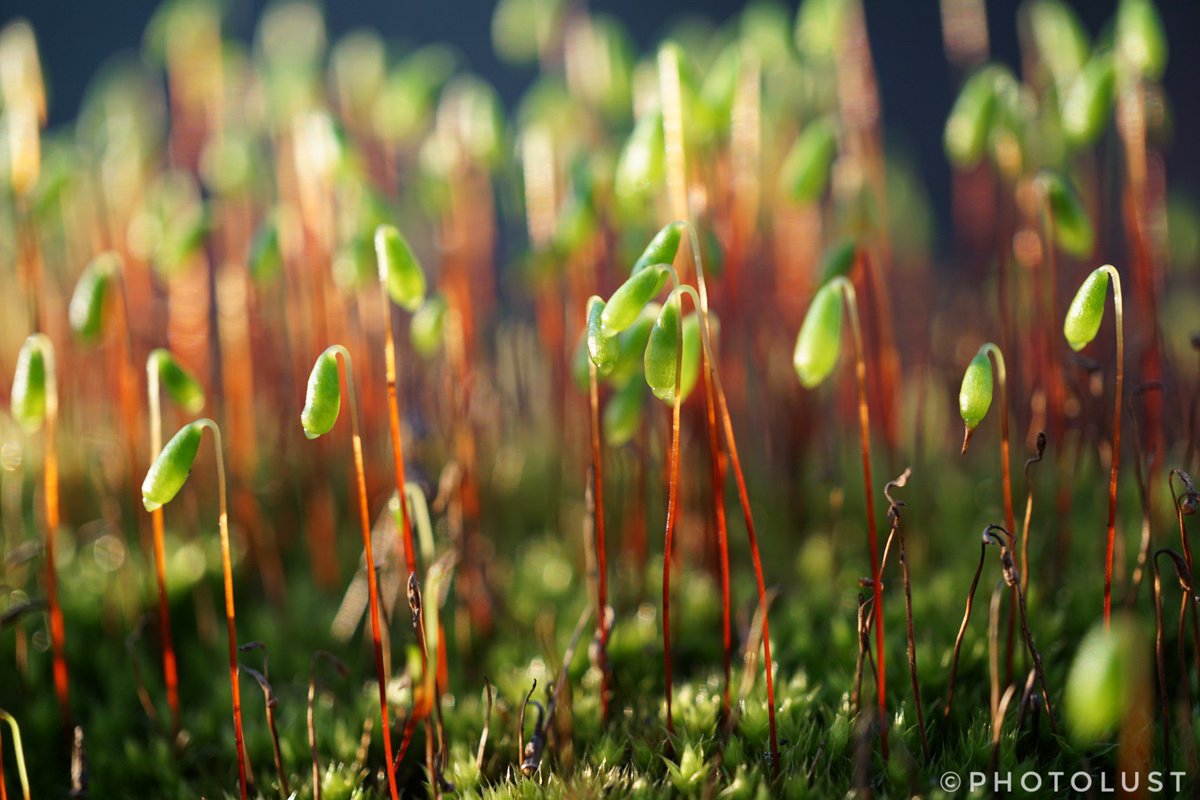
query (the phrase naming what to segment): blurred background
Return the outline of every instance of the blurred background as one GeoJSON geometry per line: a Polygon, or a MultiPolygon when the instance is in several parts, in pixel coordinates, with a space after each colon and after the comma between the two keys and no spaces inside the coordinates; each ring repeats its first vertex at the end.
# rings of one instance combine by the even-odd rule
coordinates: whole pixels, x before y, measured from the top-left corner
{"type": "MultiPolygon", "coordinates": [[[[941,145],[945,120],[957,92],[957,78],[945,59],[938,0],[865,0],[866,15],[882,98],[886,144],[909,153],[924,178],[937,218],[939,254],[950,255],[951,170],[941,145]]],[[[138,49],[147,23],[158,3],[154,0],[125,0],[119,3],[80,3],[63,0],[8,0],[1,20],[24,16],[32,23],[40,43],[50,99],[50,126],[74,119],[91,75],[114,54],[138,49]]],[[[469,69],[491,82],[511,108],[536,75],[536,65],[514,66],[500,59],[491,40],[493,3],[482,0],[451,0],[447,2],[416,2],[401,0],[355,0],[326,4],[325,12],[330,40],[364,25],[403,47],[438,42],[457,48],[469,69]]],[[[1200,150],[1185,143],[1200,141],[1200,103],[1189,102],[1200,82],[1200,50],[1193,47],[1173,46],[1163,85],[1174,102],[1174,144],[1165,151],[1172,188],[1194,195],[1200,184],[1200,150]]],[[[620,18],[641,51],[653,47],[674,23],[691,18],[715,25],[728,21],[749,4],[730,0],[594,0],[587,5],[592,12],[620,18]]],[[[1017,0],[994,0],[986,4],[992,58],[1013,67],[1018,66],[1017,0]]],[[[1200,2],[1173,0],[1158,5],[1169,33],[1178,43],[1200,33],[1200,2]]],[[[248,41],[267,2],[229,0],[227,34],[248,41]]],[[[1117,0],[1090,0],[1071,4],[1092,35],[1097,35],[1112,20],[1117,0]]],[[[792,20],[795,4],[786,4],[792,20]]]]}

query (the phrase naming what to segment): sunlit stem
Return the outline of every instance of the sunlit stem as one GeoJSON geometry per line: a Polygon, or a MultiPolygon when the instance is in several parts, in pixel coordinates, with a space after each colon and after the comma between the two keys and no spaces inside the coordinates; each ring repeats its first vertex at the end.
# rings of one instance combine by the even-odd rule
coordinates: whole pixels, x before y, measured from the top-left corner
{"type": "Polygon", "coordinates": [[[60,513],[57,447],[58,399],[54,353],[52,344],[48,338],[39,334],[43,340],[45,365],[45,409],[43,486],[45,519],[46,598],[50,619],[50,627],[53,655],[53,672],[56,694],[60,710],[60,718],[64,726],[69,726],[71,716],[69,698],[69,677],[65,653],[65,627],[57,590],[56,541],[61,522],[60,513]]]}
{"type": "MultiPolygon", "coordinates": [[[[172,731],[177,734],[180,728],[180,713],[177,665],[171,631],[169,601],[166,587],[165,536],[164,511],[159,507],[150,513],[152,518],[153,551],[157,582],[160,637],[164,675],[168,704],[172,717],[172,731]]],[[[150,419],[150,464],[155,462],[162,448],[162,430],[160,377],[156,359],[152,357],[147,364],[148,407],[150,419]]]]}
{"type": "Polygon", "coordinates": [[[1107,531],[1104,612],[1106,630],[1111,622],[1111,594],[1117,501],[1118,476],[1120,452],[1120,433],[1123,390],[1124,344],[1123,329],[1123,300],[1119,273],[1112,265],[1105,265],[1099,268],[1110,277],[1112,282],[1116,338],[1116,374],[1114,390],[1114,409],[1107,531]]]}
{"type": "MultiPolygon", "coordinates": [[[[381,719],[389,789],[392,800],[398,800],[398,792],[394,772],[389,713],[387,699],[387,682],[381,633],[377,580],[363,460],[360,426],[351,356],[343,346],[334,344],[331,348],[343,361],[352,435],[352,446],[357,485],[358,502],[366,565],[371,623],[379,692],[381,719]]],[[[402,508],[404,503],[403,484],[401,484],[401,498],[402,508]]],[[[411,554],[411,541],[406,547],[406,553],[411,554]]]]}
{"type": "Polygon", "coordinates": [[[602,721],[607,721],[610,684],[610,673],[607,661],[607,650],[608,642],[606,529],[603,488],[603,473],[599,405],[598,377],[595,363],[589,357],[588,362],[589,372],[590,440],[591,438],[594,521],[594,543],[597,567],[597,634],[599,642],[599,662],[602,673],[600,704],[602,721]]]}
{"type": "Polygon", "coordinates": [[[707,371],[711,378],[716,402],[716,410],[720,418],[730,465],[732,469],[745,524],[756,578],[758,600],[763,616],[764,671],[767,694],[772,764],[778,769],[779,759],[774,692],[774,683],[765,582],[754,521],[726,397],[721,384],[708,321],[708,297],[698,235],[690,221],[681,220],[688,230],[693,260],[696,270],[697,291],[685,286],[684,290],[699,299],[701,343],[707,371]]]}
{"type": "Polygon", "coordinates": [[[861,330],[854,287],[844,276],[837,276],[830,281],[830,285],[840,291],[848,311],[854,349],[856,379],[858,390],[858,409],[861,455],[864,480],[864,494],[868,533],[869,555],[871,563],[873,602],[873,611],[875,618],[878,708],[881,728],[881,751],[884,758],[888,756],[887,733],[886,684],[882,587],[879,572],[878,548],[870,454],[870,422],[867,395],[866,372],[861,330]]]}
{"type": "Polygon", "coordinates": [[[387,386],[389,423],[393,454],[396,485],[400,505],[402,538],[407,576],[413,574],[416,569],[415,554],[408,505],[405,490],[405,470],[400,422],[395,345],[391,304],[387,290],[385,278],[381,277],[380,286],[385,334],[385,377],[387,386]]]}
{"type": "MultiPolygon", "coordinates": [[[[22,789],[23,800],[30,800],[31,797],[19,727],[14,717],[0,708],[0,719],[8,724],[12,732],[13,748],[18,771],[18,776],[22,789]]],[[[0,791],[4,791],[2,784],[0,784],[0,791]]],[[[0,758],[2,758],[2,751],[0,751],[0,758]]]]}

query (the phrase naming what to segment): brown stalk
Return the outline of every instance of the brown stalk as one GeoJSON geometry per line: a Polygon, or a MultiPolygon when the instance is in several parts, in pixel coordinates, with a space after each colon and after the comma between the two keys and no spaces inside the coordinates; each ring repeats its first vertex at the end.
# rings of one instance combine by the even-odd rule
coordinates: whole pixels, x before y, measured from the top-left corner
{"type": "Polygon", "coordinates": [[[315,721],[316,669],[319,662],[324,661],[330,664],[343,678],[349,676],[349,670],[341,661],[328,652],[319,650],[314,653],[311,662],[307,709],[307,726],[309,747],[312,761],[313,793],[314,800],[321,800],[321,789],[320,768],[315,721]]]}
{"type": "Polygon", "coordinates": [[[395,477],[401,512],[402,541],[407,574],[411,576],[416,571],[415,554],[411,526],[405,489],[405,470],[400,422],[399,402],[397,388],[397,375],[392,308],[386,286],[386,276],[381,276],[380,286],[385,334],[385,376],[387,385],[389,425],[394,463],[395,477]]]}
{"type": "Polygon", "coordinates": [[[286,770],[284,769],[274,713],[279,702],[269,682],[268,654],[266,647],[262,642],[252,641],[240,646],[239,651],[246,652],[257,649],[262,650],[263,658],[263,669],[261,673],[244,665],[239,665],[241,670],[247,673],[259,684],[264,696],[266,720],[272,740],[274,764],[279,778],[281,791],[285,800],[291,794],[288,783],[286,770]]]}
{"type": "Polygon", "coordinates": [[[994,774],[998,771],[1002,730],[1004,721],[1009,706],[1016,693],[1017,684],[1010,684],[999,701],[994,714],[992,726],[992,747],[990,765],[990,771],[994,774]]]}
{"type": "Polygon", "coordinates": [[[1033,507],[1033,487],[1030,481],[1030,470],[1033,465],[1041,462],[1043,458],[1047,441],[1045,431],[1038,431],[1036,438],[1036,455],[1026,460],[1023,471],[1026,485],[1027,496],[1021,541],[1021,562],[1024,567],[1022,575],[1021,591],[1027,593],[1030,572],[1028,551],[1030,527],[1033,507]]]}
{"type": "Polygon", "coordinates": [[[602,458],[597,369],[589,357],[589,391],[592,495],[589,501],[592,513],[597,577],[596,632],[598,643],[598,662],[602,674],[600,699],[601,723],[607,722],[611,683],[611,677],[607,655],[608,637],[607,560],[602,458]]]}
{"type": "MultiPolygon", "coordinates": [[[[165,528],[164,510],[160,507],[151,512],[152,526],[152,541],[158,597],[158,617],[162,664],[168,704],[172,719],[172,732],[175,736],[179,733],[181,716],[178,687],[178,671],[170,621],[170,607],[166,584],[165,528]]],[[[159,372],[152,358],[147,364],[147,381],[150,434],[150,464],[155,463],[162,448],[162,416],[159,372]]]]}
{"type": "MultiPolygon", "coordinates": [[[[1135,475],[1142,507],[1141,538],[1135,567],[1126,599],[1126,604],[1132,608],[1143,580],[1151,548],[1152,528],[1151,512],[1153,504],[1152,489],[1149,477],[1154,471],[1158,455],[1152,451],[1144,457],[1142,442],[1136,411],[1132,403],[1129,409],[1130,420],[1133,430],[1133,440],[1135,475]]],[[[1162,391],[1162,384],[1158,382],[1149,382],[1138,385],[1130,396],[1135,399],[1150,391],[1162,391]]]]}
{"type": "Polygon", "coordinates": [[[1000,604],[1004,587],[1004,580],[998,580],[994,588],[989,605],[988,630],[988,650],[990,697],[990,710],[993,726],[997,716],[1000,702],[1001,686],[999,659],[999,632],[1000,604]]]}
{"type": "Polygon", "coordinates": [[[891,489],[904,487],[911,474],[911,469],[907,467],[898,478],[886,484],[884,488],[884,494],[889,503],[888,516],[891,526],[890,542],[891,536],[895,536],[899,548],[898,552],[905,594],[907,649],[911,679],[923,753],[927,763],[930,759],[930,749],[925,728],[925,720],[921,696],[916,654],[911,585],[903,528],[901,524],[901,511],[906,504],[893,498],[891,494],[891,489]]]}
{"type": "Polygon", "coordinates": [[[950,668],[949,686],[944,713],[945,718],[949,718],[953,702],[956,673],[962,644],[970,617],[973,605],[973,601],[985,561],[986,554],[987,538],[981,542],[979,562],[973,577],[966,601],[963,618],[955,640],[950,668]]]}
{"type": "MultiPolygon", "coordinates": [[[[731,660],[733,651],[730,598],[730,573],[727,522],[724,496],[725,474],[725,462],[721,451],[716,419],[716,406],[711,372],[705,363],[702,367],[705,391],[706,428],[710,453],[711,487],[718,541],[722,599],[722,632],[724,687],[722,697],[722,717],[728,719],[730,712],[731,660]]],[[[707,361],[707,354],[702,357],[707,361]]]]}
{"type": "Polygon", "coordinates": [[[57,446],[58,400],[53,352],[47,339],[45,374],[46,384],[43,485],[45,520],[46,599],[48,604],[53,655],[53,675],[61,722],[69,730],[71,715],[69,697],[69,679],[65,651],[65,626],[61,607],[58,600],[56,558],[56,540],[60,526],[59,481],[57,446]]]}
{"type": "MultiPolygon", "coordinates": [[[[424,691],[429,703],[436,705],[434,698],[437,692],[436,680],[430,668],[428,656],[428,645],[425,633],[425,623],[422,598],[419,582],[415,573],[410,573],[408,580],[407,596],[418,647],[420,653],[424,691]]],[[[441,796],[441,778],[435,759],[435,750],[437,739],[431,713],[425,713],[424,718],[426,737],[426,764],[431,789],[435,799],[441,796]]],[[[409,725],[414,724],[418,716],[415,707],[406,724],[406,739],[410,736],[409,725]]],[[[393,763],[391,772],[394,774],[397,763],[393,763]]],[[[416,692],[414,686],[414,700],[416,692]]]]}
{"type": "Polygon", "coordinates": [[[1112,447],[1107,530],[1104,611],[1106,629],[1111,623],[1111,592],[1116,519],[1117,494],[1121,436],[1121,410],[1123,402],[1124,358],[1123,303],[1120,276],[1116,269],[1110,265],[1104,265],[1100,269],[1108,274],[1112,282],[1116,331],[1116,375],[1115,379],[1112,447]]]}
{"type": "Polygon", "coordinates": [[[351,357],[348,351],[340,345],[334,345],[335,353],[341,357],[345,371],[344,377],[349,401],[352,432],[352,449],[356,480],[358,506],[368,584],[369,606],[380,703],[380,711],[389,789],[392,800],[398,800],[398,790],[395,779],[387,694],[387,680],[381,630],[377,579],[371,532],[371,524],[363,459],[361,435],[351,357]]]}

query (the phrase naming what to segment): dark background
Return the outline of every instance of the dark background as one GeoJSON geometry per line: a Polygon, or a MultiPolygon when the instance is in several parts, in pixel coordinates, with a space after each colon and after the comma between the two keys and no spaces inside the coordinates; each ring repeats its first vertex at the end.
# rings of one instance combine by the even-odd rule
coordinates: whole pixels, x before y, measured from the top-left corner
{"type": "MultiPolygon", "coordinates": [[[[937,213],[943,242],[948,229],[950,171],[941,147],[943,125],[954,96],[954,79],[943,54],[938,0],[864,0],[882,97],[887,138],[915,156],[937,213]]],[[[157,0],[118,0],[114,3],[85,0],[4,0],[3,21],[22,16],[31,20],[38,37],[51,98],[51,125],[72,120],[90,76],[112,54],[137,47],[157,0]]],[[[331,0],[325,4],[330,40],[359,25],[375,27],[387,39],[410,43],[446,42],[463,51],[472,69],[492,82],[508,102],[514,102],[532,77],[532,69],[513,68],[499,61],[492,49],[490,34],[492,3],[481,0],[331,0]]],[[[1193,43],[1200,32],[1200,3],[1195,0],[1158,0],[1171,40],[1165,85],[1173,104],[1175,135],[1168,156],[1170,186],[1195,194],[1200,185],[1200,127],[1200,53],[1193,43]]],[[[720,23],[741,10],[742,2],[667,0],[591,0],[589,8],[621,18],[642,48],[651,47],[673,21],[686,14],[700,14],[720,23]]],[[[992,58],[1015,67],[1017,58],[1016,15],[1018,0],[987,0],[992,58]]],[[[230,31],[247,39],[264,4],[261,0],[230,0],[230,31]]],[[[1082,0],[1073,4],[1093,36],[1112,18],[1117,0],[1082,0]]]]}

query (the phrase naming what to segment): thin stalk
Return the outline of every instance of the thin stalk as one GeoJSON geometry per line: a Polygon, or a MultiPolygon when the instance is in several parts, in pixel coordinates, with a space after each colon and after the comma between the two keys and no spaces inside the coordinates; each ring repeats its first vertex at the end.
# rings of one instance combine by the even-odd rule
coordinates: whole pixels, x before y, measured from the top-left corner
{"type": "Polygon", "coordinates": [[[313,790],[313,800],[321,800],[321,788],[319,754],[317,744],[315,721],[316,667],[320,660],[328,661],[338,672],[343,677],[348,676],[349,672],[346,666],[332,654],[324,651],[316,651],[313,656],[310,671],[310,677],[308,690],[307,719],[308,740],[312,762],[313,790]]]}
{"type": "Polygon", "coordinates": [[[227,624],[229,668],[237,754],[240,792],[242,800],[248,800],[248,780],[245,760],[241,700],[239,681],[238,651],[231,552],[228,517],[227,493],[223,446],[219,428],[211,419],[205,418],[196,422],[211,432],[213,438],[218,481],[218,518],[222,560],[225,606],[227,624]]]}
{"type": "MultiPolygon", "coordinates": [[[[892,533],[896,538],[905,594],[907,650],[915,705],[923,753],[927,763],[931,755],[925,726],[925,720],[921,696],[916,653],[911,585],[904,533],[901,521],[901,510],[905,504],[892,498],[890,492],[893,487],[899,488],[904,486],[912,471],[907,467],[900,477],[885,486],[884,493],[889,502],[888,516],[891,521],[892,533]]],[[[887,549],[885,544],[885,561],[887,549]]]]}
{"type": "MultiPolygon", "coordinates": [[[[381,280],[380,291],[383,307],[383,315],[385,334],[385,374],[388,396],[388,411],[396,484],[401,510],[401,524],[406,570],[407,575],[414,575],[416,568],[415,555],[407,501],[405,493],[405,471],[400,424],[399,403],[397,388],[397,375],[392,310],[385,282],[381,280]]],[[[389,764],[391,756],[389,747],[389,764]]]]}
{"type": "Polygon", "coordinates": [[[722,601],[722,631],[724,688],[722,696],[722,717],[728,719],[730,712],[731,665],[733,648],[732,637],[730,591],[730,574],[727,523],[724,498],[725,464],[721,453],[716,418],[716,405],[712,380],[709,369],[705,365],[702,369],[704,378],[706,413],[706,427],[710,449],[711,485],[718,539],[722,601]]]}
{"type": "MultiPolygon", "coordinates": [[[[344,365],[352,431],[352,447],[357,486],[359,513],[365,558],[372,632],[378,683],[383,740],[385,752],[389,790],[392,800],[398,800],[398,790],[395,779],[392,751],[389,713],[387,699],[387,682],[381,633],[377,580],[371,533],[371,523],[367,495],[360,427],[351,357],[348,351],[340,345],[334,345],[335,353],[341,357],[344,365]]],[[[402,508],[404,502],[403,489],[401,484],[401,496],[402,508]]],[[[411,547],[406,547],[406,552],[411,554],[411,547]]]]}
{"type": "Polygon", "coordinates": [[[1036,456],[1027,459],[1023,470],[1026,484],[1027,495],[1021,542],[1021,562],[1024,567],[1022,571],[1021,591],[1027,593],[1030,572],[1028,554],[1029,535],[1033,506],[1033,489],[1030,479],[1030,468],[1035,464],[1040,462],[1043,458],[1047,440],[1044,431],[1038,431],[1036,438],[1036,456]]]}
{"type": "Polygon", "coordinates": [[[1109,275],[1112,280],[1115,323],[1116,329],[1116,375],[1114,393],[1113,431],[1107,529],[1104,616],[1106,629],[1111,625],[1111,594],[1117,501],[1118,476],[1120,453],[1120,433],[1124,370],[1123,304],[1120,276],[1116,269],[1110,265],[1104,265],[1100,269],[1109,275]]]}
{"type": "Polygon", "coordinates": [[[886,679],[884,644],[884,622],[882,602],[882,586],[879,574],[879,559],[871,471],[870,448],[870,424],[863,345],[855,292],[852,284],[845,277],[839,276],[830,281],[842,294],[850,319],[855,360],[855,372],[858,391],[858,411],[865,500],[875,619],[878,703],[881,729],[881,751],[885,761],[888,755],[887,734],[886,679]]]}
{"type": "Polygon", "coordinates": [[[1007,711],[1017,688],[1016,684],[1010,684],[999,701],[995,711],[992,726],[992,747],[990,765],[990,771],[994,774],[998,772],[1002,730],[1007,711]]]}
{"type": "Polygon", "coordinates": [[[994,588],[989,605],[988,630],[988,654],[991,715],[993,726],[997,715],[1000,701],[1001,688],[999,648],[999,630],[1000,604],[1004,587],[1004,580],[998,580],[994,588]]]}
{"type": "MultiPolygon", "coordinates": [[[[434,697],[437,692],[436,680],[430,668],[428,656],[428,644],[426,635],[422,596],[416,573],[410,573],[407,586],[407,597],[418,647],[420,653],[425,695],[436,708],[434,697]]],[[[436,800],[440,796],[441,782],[435,759],[435,742],[436,738],[431,713],[425,713],[424,718],[426,733],[426,765],[431,789],[436,800]]],[[[416,719],[415,708],[411,719],[416,719]]],[[[397,766],[393,763],[391,773],[397,766]]]]}
{"type": "MultiPolygon", "coordinates": [[[[18,776],[22,789],[23,800],[30,800],[30,792],[20,732],[16,719],[6,711],[0,708],[0,719],[9,725],[13,735],[13,748],[18,770],[18,776]]],[[[0,791],[7,792],[3,787],[3,781],[0,779],[0,791]]]]}
{"type": "Polygon", "coordinates": [[[777,771],[779,767],[773,668],[771,653],[767,596],[763,569],[752,512],[726,397],[721,384],[711,339],[708,317],[708,298],[699,240],[695,227],[685,220],[695,265],[698,294],[700,302],[701,340],[706,367],[715,392],[716,410],[721,420],[727,452],[734,476],[745,525],[755,573],[759,604],[763,611],[763,633],[764,669],[767,694],[772,763],[777,771]]]}
{"type": "Polygon", "coordinates": [[[607,656],[608,634],[607,565],[601,443],[598,382],[596,365],[588,358],[589,374],[590,432],[592,459],[594,541],[597,571],[597,636],[599,643],[599,662],[602,673],[600,698],[601,722],[607,722],[611,679],[607,656]]]}
{"type": "Polygon", "coordinates": [[[666,708],[666,720],[668,735],[673,734],[672,697],[672,670],[670,644],[670,581],[673,538],[678,516],[678,490],[680,463],[680,433],[682,342],[682,312],[677,317],[677,341],[681,344],[676,350],[675,380],[671,416],[671,431],[668,464],[668,502],[665,529],[662,586],[663,626],[664,636],[664,661],[666,708]]]}
{"type": "Polygon", "coordinates": [[[264,695],[265,712],[268,728],[272,741],[274,765],[280,782],[280,789],[285,800],[291,794],[286,772],[284,768],[275,718],[275,710],[279,702],[269,681],[268,656],[266,646],[260,642],[254,641],[241,646],[240,651],[247,651],[260,648],[263,652],[263,669],[261,673],[244,665],[240,665],[240,669],[250,675],[258,684],[264,695]]]}
{"type": "Polygon", "coordinates": [[[53,674],[61,721],[65,729],[70,728],[69,677],[65,652],[65,626],[61,607],[58,600],[56,560],[56,541],[61,522],[59,498],[59,475],[56,439],[58,418],[58,398],[53,351],[46,338],[45,359],[46,389],[44,443],[45,448],[43,478],[44,484],[46,587],[53,655],[53,674]]]}
{"type": "Polygon", "coordinates": [[[486,700],[486,709],[483,726],[477,750],[476,759],[476,764],[477,770],[481,775],[483,770],[485,753],[490,731],[493,703],[493,687],[486,675],[484,677],[486,700]]]}
{"type": "MultiPolygon", "coordinates": [[[[158,598],[158,612],[161,654],[168,705],[172,719],[172,734],[178,735],[181,724],[181,715],[178,688],[178,674],[176,657],[171,630],[169,601],[166,586],[165,536],[164,510],[160,507],[151,512],[154,556],[158,598]]],[[[152,358],[147,364],[148,405],[150,420],[150,463],[154,464],[162,448],[162,420],[159,372],[152,358]]]]}
{"type": "Polygon", "coordinates": [[[1157,678],[1165,762],[1167,772],[1171,773],[1173,762],[1171,740],[1170,707],[1166,685],[1162,592],[1160,571],[1157,558],[1165,551],[1161,550],[1155,553],[1153,560],[1153,596],[1155,612],[1155,643],[1157,678]]]}
{"type": "Polygon", "coordinates": [[[949,685],[944,715],[947,719],[950,715],[954,694],[956,673],[962,645],[972,609],[974,596],[980,579],[985,560],[987,541],[981,542],[979,561],[967,596],[963,618],[958,631],[953,649],[950,670],[949,685]]]}

